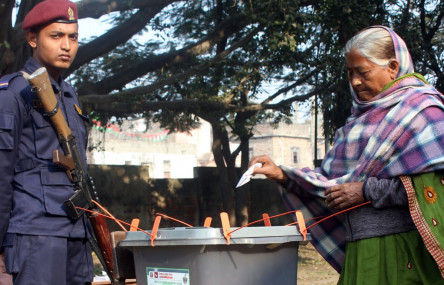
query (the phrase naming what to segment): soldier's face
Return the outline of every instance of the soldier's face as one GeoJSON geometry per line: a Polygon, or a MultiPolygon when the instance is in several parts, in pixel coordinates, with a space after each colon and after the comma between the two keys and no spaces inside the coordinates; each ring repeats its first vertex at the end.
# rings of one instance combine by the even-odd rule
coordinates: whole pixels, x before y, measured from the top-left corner
{"type": "Polygon", "coordinates": [[[69,68],[76,55],[78,48],[78,23],[52,23],[40,29],[39,33],[32,32],[28,32],[27,35],[28,42],[33,49],[33,57],[41,64],[48,69],[48,72],[54,71],[58,73],[62,70],[69,68]]]}

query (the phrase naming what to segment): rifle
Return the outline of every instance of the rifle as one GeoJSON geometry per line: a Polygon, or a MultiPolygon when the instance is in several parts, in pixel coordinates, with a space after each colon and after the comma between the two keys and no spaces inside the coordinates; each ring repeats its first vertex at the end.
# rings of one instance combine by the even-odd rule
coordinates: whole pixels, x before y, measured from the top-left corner
{"type": "MultiPolygon", "coordinates": [[[[69,179],[73,183],[74,189],[74,193],[65,203],[70,217],[75,220],[80,218],[85,212],[83,209],[91,209],[95,208],[93,197],[98,201],[97,195],[93,181],[87,172],[75,142],[75,138],[66,122],[65,118],[59,108],[59,104],[52,87],[46,68],[42,67],[29,76],[25,76],[31,85],[32,91],[37,94],[42,103],[45,115],[49,117],[54,127],[63,150],[64,154],[57,149],[53,151],[52,156],[53,162],[65,169],[69,179]]],[[[109,230],[105,220],[103,216],[87,212],[94,234],[90,241],[92,247],[112,282],[113,282],[113,261],[109,230]]]]}

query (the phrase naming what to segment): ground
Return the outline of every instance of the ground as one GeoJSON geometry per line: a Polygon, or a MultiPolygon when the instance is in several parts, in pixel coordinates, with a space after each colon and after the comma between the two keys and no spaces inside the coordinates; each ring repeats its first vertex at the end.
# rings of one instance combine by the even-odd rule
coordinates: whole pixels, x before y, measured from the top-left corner
{"type": "MultiPolygon", "coordinates": [[[[310,243],[306,242],[307,243],[301,243],[299,248],[298,271],[298,285],[334,285],[338,282],[339,275],[317,252],[310,243]]],[[[99,259],[94,258],[95,263],[96,267],[96,273],[103,271],[98,260],[99,259]]]]}
{"type": "Polygon", "coordinates": [[[336,284],[339,278],[339,274],[323,259],[309,242],[303,244],[301,243],[299,248],[298,271],[298,285],[332,285],[336,284]]]}

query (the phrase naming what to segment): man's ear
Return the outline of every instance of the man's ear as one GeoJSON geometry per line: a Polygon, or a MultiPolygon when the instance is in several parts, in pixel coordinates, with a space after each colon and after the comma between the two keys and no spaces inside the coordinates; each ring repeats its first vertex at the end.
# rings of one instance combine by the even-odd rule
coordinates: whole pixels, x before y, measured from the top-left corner
{"type": "Polygon", "coordinates": [[[33,49],[36,48],[37,44],[37,33],[32,31],[27,31],[26,34],[26,38],[28,43],[33,49]]]}
{"type": "Polygon", "coordinates": [[[391,59],[389,63],[387,68],[389,69],[390,75],[392,80],[394,80],[396,77],[399,71],[399,62],[395,59],[391,59]]]}

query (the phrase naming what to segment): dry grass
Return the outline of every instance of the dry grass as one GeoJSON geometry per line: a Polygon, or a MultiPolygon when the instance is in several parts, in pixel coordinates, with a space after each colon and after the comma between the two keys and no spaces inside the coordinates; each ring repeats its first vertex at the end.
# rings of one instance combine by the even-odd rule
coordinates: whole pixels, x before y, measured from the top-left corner
{"type": "Polygon", "coordinates": [[[301,243],[299,248],[298,271],[298,285],[332,285],[336,284],[339,278],[339,274],[323,259],[310,243],[301,243]]]}

